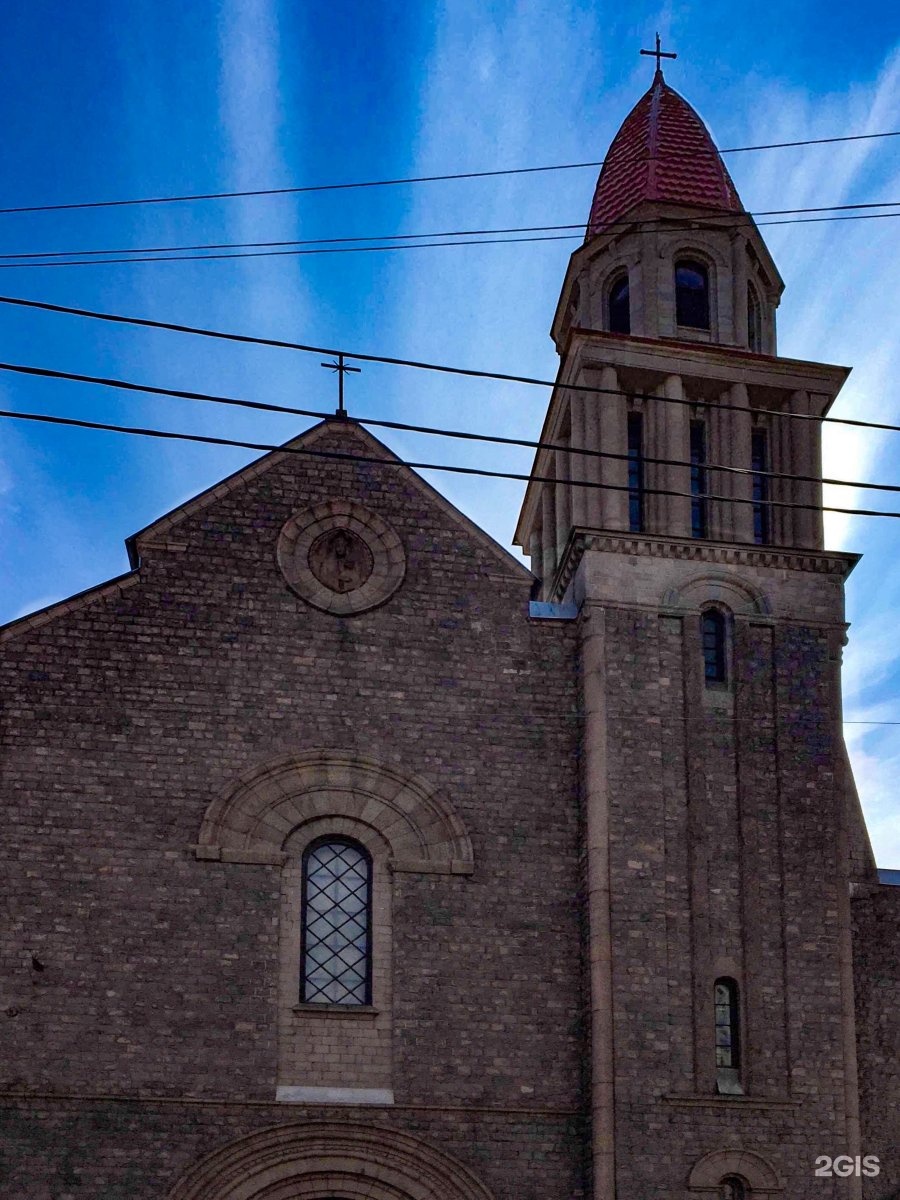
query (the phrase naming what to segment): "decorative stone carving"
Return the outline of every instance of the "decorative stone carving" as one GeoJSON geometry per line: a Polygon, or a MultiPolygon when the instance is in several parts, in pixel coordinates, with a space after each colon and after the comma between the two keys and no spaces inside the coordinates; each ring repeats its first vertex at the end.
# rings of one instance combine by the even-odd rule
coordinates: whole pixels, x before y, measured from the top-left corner
{"type": "Polygon", "coordinates": [[[224,1144],[187,1171],[171,1191],[168,1200],[332,1200],[335,1196],[355,1200],[493,1200],[490,1191],[460,1162],[419,1138],[382,1125],[357,1122],[310,1120],[263,1129],[224,1144]]]}
{"type": "Polygon", "coordinates": [[[277,560],[288,584],[297,595],[320,610],[342,616],[364,612],[385,602],[401,584],[405,574],[406,558],[400,538],[382,517],[355,501],[333,498],[293,516],[282,529],[277,546],[277,560]]]}

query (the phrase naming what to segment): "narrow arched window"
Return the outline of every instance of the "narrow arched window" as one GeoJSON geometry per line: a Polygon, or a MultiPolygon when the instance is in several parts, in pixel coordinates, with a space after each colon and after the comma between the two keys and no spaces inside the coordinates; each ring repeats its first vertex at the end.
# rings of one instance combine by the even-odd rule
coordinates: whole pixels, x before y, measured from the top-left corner
{"type": "Polygon", "coordinates": [[[371,888],[372,877],[371,858],[362,846],[347,839],[326,837],[313,842],[304,853],[302,881],[301,1000],[306,1003],[353,1005],[371,1004],[371,888]]]}
{"type": "Polygon", "coordinates": [[[715,1057],[718,1092],[725,1094],[740,1094],[742,1090],[740,1083],[741,1052],[740,1039],[738,993],[737,983],[732,978],[720,978],[715,981],[714,992],[715,1034],[715,1057]]]}
{"type": "Polygon", "coordinates": [[[692,260],[679,260],[675,265],[676,317],[677,325],[690,328],[708,330],[710,325],[709,276],[708,270],[702,263],[692,260]]]}
{"type": "Polygon", "coordinates": [[[630,296],[628,275],[624,274],[616,279],[612,284],[608,292],[608,309],[609,331],[624,334],[630,333],[630,296]]]}
{"type": "Polygon", "coordinates": [[[736,1176],[727,1176],[721,1181],[720,1188],[720,1196],[721,1200],[748,1200],[749,1194],[747,1186],[741,1178],[736,1176]]]}
{"type": "Polygon", "coordinates": [[[710,609],[703,613],[701,620],[701,635],[705,681],[707,685],[726,682],[726,627],[724,614],[716,609],[710,609]]]}
{"type": "Polygon", "coordinates": [[[763,429],[754,429],[751,433],[751,458],[754,542],[758,544],[766,544],[770,542],[769,468],[769,452],[767,431],[763,429]]]}
{"type": "Polygon", "coordinates": [[[753,285],[748,282],[747,290],[748,348],[754,352],[760,352],[762,348],[762,314],[761,305],[756,291],[753,285]]]}

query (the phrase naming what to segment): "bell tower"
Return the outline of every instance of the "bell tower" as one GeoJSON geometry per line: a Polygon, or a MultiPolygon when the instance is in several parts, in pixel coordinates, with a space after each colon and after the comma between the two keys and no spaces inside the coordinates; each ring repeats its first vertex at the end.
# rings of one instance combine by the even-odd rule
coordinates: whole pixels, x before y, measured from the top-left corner
{"type": "Polygon", "coordinates": [[[551,329],[561,363],[517,530],[550,613],[578,613],[583,726],[582,781],[590,1045],[593,1200],[704,1196],[859,1196],[859,1179],[814,1179],[816,1154],[865,1152],[860,1148],[849,912],[849,886],[874,870],[842,739],[839,664],[845,635],[843,582],[857,558],[824,549],[821,501],[820,423],[849,373],[844,367],[778,357],[775,318],[784,283],[701,118],[657,70],[650,88],[628,115],[605,156],[582,245],[571,257],[551,329]]]}

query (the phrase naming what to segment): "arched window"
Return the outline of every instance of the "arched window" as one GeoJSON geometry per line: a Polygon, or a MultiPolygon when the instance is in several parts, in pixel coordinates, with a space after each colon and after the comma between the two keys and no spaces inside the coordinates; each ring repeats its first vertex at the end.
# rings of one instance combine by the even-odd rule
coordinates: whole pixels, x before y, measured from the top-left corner
{"type": "Polygon", "coordinates": [[[709,609],[701,616],[701,634],[705,681],[707,685],[726,682],[726,627],[724,614],[716,609],[709,609]]]}
{"type": "Polygon", "coordinates": [[[768,437],[766,429],[754,429],[751,433],[751,458],[754,542],[758,544],[767,544],[771,541],[769,491],[769,458],[768,437]]]}
{"type": "Polygon", "coordinates": [[[760,352],[762,348],[762,311],[760,301],[754,286],[748,282],[747,289],[748,348],[754,352],[760,352]]]}
{"type": "Polygon", "coordinates": [[[675,265],[676,317],[677,325],[691,328],[708,330],[710,325],[709,276],[708,270],[702,263],[692,260],[678,260],[675,265]]]}
{"type": "Polygon", "coordinates": [[[642,532],[644,527],[644,471],[643,426],[642,414],[633,412],[627,416],[629,528],[631,532],[642,532]]]}
{"type": "Polygon", "coordinates": [[[715,1056],[718,1092],[725,1094],[741,1094],[740,1075],[740,1042],[738,988],[734,979],[724,977],[716,980],[714,990],[715,1032],[715,1056]]]}
{"type": "Polygon", "coordinates": [[[616,278],[610,287],[608,293],[608,307],[609,331],[626,334],[630,333],[630,304],[629,281],[628,275],[624,274],[616,278]]]}
{"type": "Polygon", "coordinates": [[[748,1200],[749,1196],[749,1192],[747,1186],[742,1179],[737,1176],[730,1175],[726,1177],[721,1181],[720,1188],[720,1200],[748,1200]]]}
{"type": "Polygon", "coordinates": [[[371,857],[360,844],[341,838],[327,837],[314,841],[304,852],[302,882],[301,1000],[305,1003],[356,1005],[371,1005],[371,876],[371,857]]]}

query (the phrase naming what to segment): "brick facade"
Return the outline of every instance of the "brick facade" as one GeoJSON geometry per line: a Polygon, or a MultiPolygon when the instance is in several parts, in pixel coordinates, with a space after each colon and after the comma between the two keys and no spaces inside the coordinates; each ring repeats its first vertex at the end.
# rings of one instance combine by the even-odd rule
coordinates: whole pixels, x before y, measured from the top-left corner
{"type": "MultiPolygon", "coordinates": [[[[575,627],[528,618],[529,575],[426,488],[395,468],[276,454],[242,478],[137,539],[142,565],[127,585],[9,628],[3,648],[3,773],[10,922],[4,926],[4,1091],[8,1100],[4,1194],[34,1200],[62,1197],[163,1199],[180,1173],[225,1139],[274,1123],[325,1115],[347,1119],[347,1109],[277,1104],[280,868],[274,864],[204,860],[194,850],[209,804],[248,770],[315,747],[371,759],[440,787],[472,842],[472,874],[383,871],[376,885],[392,892],[393,1028],[387,1060],[395,1104],[352,1111],[391,1129],[421,1134],[468,1166],[504,1200],[583,1195],[582,1090],[575,627]],[[383,606],[346,618],[319,611],[292,593],[276,565],[276,538],[292,514],[334,496],[353,498],[383,516],[403,539],[408,563],[402,587],[383,606]]],[[[317,449],[390,457],[356,428],[333,426],[304,439],[317,449]]],[[[353,1014],[337,1025],[343,1030],[369,1018],[353,1014]]],[[[340,1076],[353,1083],[351,1060],[340,1076]]]]}

